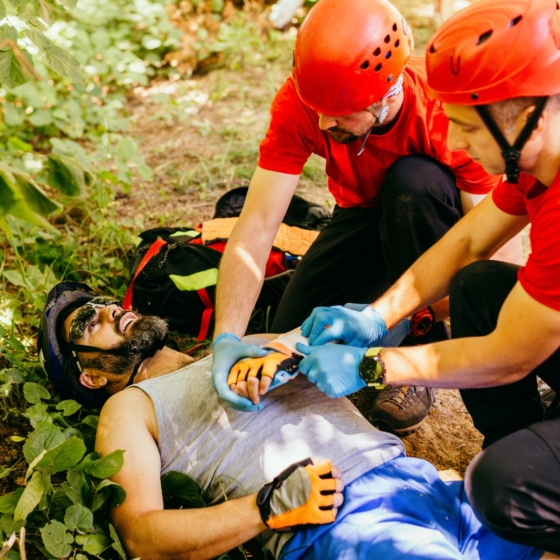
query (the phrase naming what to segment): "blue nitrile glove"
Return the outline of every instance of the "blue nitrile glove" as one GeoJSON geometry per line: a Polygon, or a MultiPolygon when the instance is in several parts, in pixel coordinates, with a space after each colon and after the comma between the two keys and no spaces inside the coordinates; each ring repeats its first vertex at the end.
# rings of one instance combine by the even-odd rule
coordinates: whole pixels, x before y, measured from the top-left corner
{"type": "MultiPolygon", "coordinates": [[[[405,318],[389,331],[390,332],[377,342],[378,346],[383,347],[398,347],[402,341],[410,332],[411,328],[409,319],[405,318]]],[[[356,311],[361,311],[370,305],[369,304],[361,303],[347,303],[343,307],[356,311]]]]}
{"type": "Polygon", "coordinates": [[[361,347],[369,347],[377,345],[382,338],[388,334],[385,322],[379,313],[369,306],[359,312],[340,306],[332,307],[316,307],[304,322],[301,327],[302,335],[308,337],[310,345],[316,346],[325,344],[332,341],[340,341],[347,345],[361,347]]]}
{"type": "Polygon", "coordinates": [[[359,373],[359,366],[367,349],[335,344],[311,347],[298,342],[295,349],[306,356],[299,364],[299,371],[303,374],[323,392],[332,399],[352,394],[367,385],[359,373]]]}
{"type": "Polygon", "coordinates": [[[249,357],[262,357],[268,354],[267,350],[262,349],[255,345],[249,345],[241,342],[237,336],[230,333],[222,333],[214,340],[212,345],[213,353],[212,386],[218,394],[231,408],[242,411],[260,411],[263,407],[263,403],[253,404],[250,399],[238,395],[231,390],[227,383],[228,377],[231,367],[241,359],[249,357]]]}

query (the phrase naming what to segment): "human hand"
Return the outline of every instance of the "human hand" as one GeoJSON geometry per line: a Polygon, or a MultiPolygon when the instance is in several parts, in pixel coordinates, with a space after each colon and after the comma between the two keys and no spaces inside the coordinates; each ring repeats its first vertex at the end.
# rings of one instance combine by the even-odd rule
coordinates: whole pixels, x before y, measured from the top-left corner
{"type": "Polygon", "coordinates": [[[263,357],[267,355],[267,351],[262,349],[255,345],[250,345],[242,343],[238,337],[230,333],[222,333],[212,343],[213,353],[212,384],[214,389],[223,400],[232,408],[242,411],[257,411],[262,409],[263,404],[254,404],[248,399],[233,392],[228,385],[228,374],[233,365],[241,359],[248,357],[263,357]]]}
{"type": "Polygon", "coordinates": [[[314,465],[312,460],[308,458],[292,465],[279,474],[273,481],[267,484],[257,493],[257,504],[263,521],[270,529],[285,531],[311,524],[324,524],[333,522],[344,499],[342,492],[344,488],[341,471],[329,461],[314,465]]]}
{"type": "Polygon", "coordinates": [[[242,359],[233,366],[230,371],[227,382],[232,391],[241,396],[249,398],[255,404],[260,403],[260,396],[266,393],[279,369],[280,364],[286,361],[288,357],[284,354],[277,352],[272,352],[265,356],[260,358],[250,358],[242,359]]]}
{"type": "MultiPolygon", "coordinates": [[[[396,325],[384,336],[376,344],[381,347],[398,347],[402,341],[411,331],[411,325],[409,319],[405,318],[396,325]]],[[[369,304],[363,304],[347,303],[343,307],[356,311],[361,311],[367,308],[369,304]]]]}
{"type": "Polygon", "coordinates": [[[359,366],[367,349],[335,344],[311,347],[297,342],[296,347],[297,351],[307,356],[299,363],[299,371],[303,374],[323,392],[331,398],[337,398],[351,394],[366,386],[365,382],[359,372],[359,366]]]}
{"type": "Polygon", "coordinates": [[[332,341],[340,341],[347,345],[361,347],[369,347],[378,344],[381,339],[388,334],[385,322],[378,312],[368,305],[362,312],[340,306],[332,307],[316,307],[304,322],[301,327],[302,335],[309,337],[309,344],[313,346],[323,345],[332,341]]]}

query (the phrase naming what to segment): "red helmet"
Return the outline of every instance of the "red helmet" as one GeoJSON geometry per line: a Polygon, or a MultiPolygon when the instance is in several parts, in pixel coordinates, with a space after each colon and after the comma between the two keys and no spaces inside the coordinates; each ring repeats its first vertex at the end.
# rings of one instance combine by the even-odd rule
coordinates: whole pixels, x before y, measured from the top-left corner
{"type": "Polygon", "coordinates": [[[293,74],[297,91],[302,101],[317,112],[331,116],[347,115],[364,109],[381,99],[395,83],[412,54],[413,40],[409,27],[395,7],[385,0],[319,0],[306,17],[299,31],[295,46],[293,74]]]}
{"type": "Polygon", "coordinates": [[[427,47],[426,59],[429,91],[432,96],[444,102],[462,105],[480,105],[518,97],[537,97],[553,95],[560,92],[560,10],[556,0],[480,0],[456,14],[444,23],[431,39],[427,47]]]}

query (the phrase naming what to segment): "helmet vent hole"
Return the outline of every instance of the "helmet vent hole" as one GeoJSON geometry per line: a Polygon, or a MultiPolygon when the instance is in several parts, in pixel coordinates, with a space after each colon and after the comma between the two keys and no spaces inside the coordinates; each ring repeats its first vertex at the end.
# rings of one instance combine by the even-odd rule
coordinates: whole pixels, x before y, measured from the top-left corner
{"type": "Polygon", "coordinates": [[[379,56],[381,52],[381,50],[378,46],[373,53],[374,56],[379,56]]]}
{"type": "Polygon", "coordinates": [[[396,41],[394,46],[396,47],[394,48],[398,48],[400,44],[400,40],[398,38],[397,41],[396,41]]]}
{"type": "Polygon", "coordinates": [[[370,63],[369,62],[368,60],[364,61],[360,66],[364,70],[368,68],[370,63]]]}
{"type": "Polygon", "coordinates": [[[384,41],[387,45],[389,43],[391,39],[390,36],[391,35],[387,35],[384,39],[384,41]]]}
{"type": "Polygon", "coordinates": [[[436,52],[435,46],[432,44],[429,49],[430,54],[432,54],[436,52]]]}
{"type": "Polygon", "coordinates": [[[393,31],[396,32],[397,30],[397,25],[395,22],[392,27],[393,31]]]}
{"type": "Polygon", "coordinates": [[[479,45],[485,42],[490,38],[493,33],[493,30],[490,30],[480,35],[477,42],[477,45],[479,45]]]}
{"type": "Polygon", "coordinates": [[[392,54],[392,53],[390,50],[386,53],[385,58],[387,59],[391,58],[392,54]]]}
{"type": "Polygon", "coordinates": [[[513,27],[519,23],[522,18],[522,15],[520,15],[516,17],[509,22],[509,28],[513,27]]]}
{"type": "Polygon", "coordinates": [[[394,77],[392,74],[388,76],[387,81],[388,83],[389,81],[389,83],[393,81],[394,77]]]}
{"type": "Polygon", "coordinates": [[[379,72],[380,71],[382,67],[382,63],[380,63],[373,69],[377,72],[379,72]]]}

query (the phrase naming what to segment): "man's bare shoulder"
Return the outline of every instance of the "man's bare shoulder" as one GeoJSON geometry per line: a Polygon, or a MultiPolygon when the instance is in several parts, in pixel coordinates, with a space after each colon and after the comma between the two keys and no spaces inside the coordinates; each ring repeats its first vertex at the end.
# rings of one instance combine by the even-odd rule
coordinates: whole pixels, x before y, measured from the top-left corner
{"type": "Polygon", "coordinates": [[[151,420],[154,414],[153,404],[149,396],[139,388],[132,387],[113,395],[107,400],[102,409],[100,416],[100,422],[105,421],[114,421],[117,419],[123,421],[128,419],[137,421],[143,419],[147,421],[151,420]]]}

